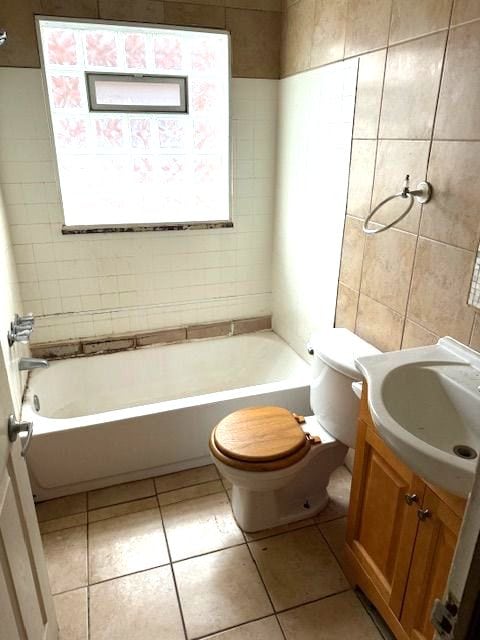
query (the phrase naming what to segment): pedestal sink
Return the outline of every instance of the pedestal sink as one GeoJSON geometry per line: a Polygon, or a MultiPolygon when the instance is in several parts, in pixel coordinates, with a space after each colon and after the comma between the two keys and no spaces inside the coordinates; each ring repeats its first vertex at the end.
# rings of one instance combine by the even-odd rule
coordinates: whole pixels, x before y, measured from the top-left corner
{"type": "Polygon", "coordinates": [[[467,496],[471,489],[480,453],[480,354],[451,338],[446,337],[439,340],[436,345],[358,358],[356,364],[368,382],[368,401],[373,421],[380,434],[398,456],[421,477],[451,493],[461,496],[467,496]]]}

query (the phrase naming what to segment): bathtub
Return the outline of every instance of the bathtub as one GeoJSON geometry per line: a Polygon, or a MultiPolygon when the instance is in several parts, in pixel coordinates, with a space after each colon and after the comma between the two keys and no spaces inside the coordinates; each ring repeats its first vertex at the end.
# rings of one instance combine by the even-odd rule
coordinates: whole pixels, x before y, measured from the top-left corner
{"type": "Polygon", "coordinates": [[[310,367],[281,339],[271,331],[252,334],[152,347],[112,354],[54,361],[48,369],[34,370],[30,376],[22,411],[22,419],[34,421],[33,436],[27,459],[34,494],[37,501],[172,472],[209,463],[208,440],[212,428],[224,416],[240,408],[258,405],[279,405],[301,414],[309,413],[309,389],[310,367]],[[34,406],[34,395],[38,398],[40,406],[38,412],[34,406]]]}

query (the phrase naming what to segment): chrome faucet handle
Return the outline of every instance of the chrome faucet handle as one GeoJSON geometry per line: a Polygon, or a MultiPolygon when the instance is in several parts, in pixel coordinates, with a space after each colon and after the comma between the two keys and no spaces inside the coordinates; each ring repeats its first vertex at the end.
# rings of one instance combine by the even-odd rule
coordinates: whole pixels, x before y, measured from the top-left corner
{"type": "Polygon", "coordinates": [[[15,342],[27,343],[33,330],[34,320],[33,314],[29,314],[22,316],[15,314],[14,320],[10,325],[10,330],[7,336],[9,346],[12,347],[15,342]]]}
{"type": "Polygon", "coordinates": [[[406,174],[403,186],[402,195],[404,198],[408,197],[410,190],[409,185],[410,175],[408,174],[406,174]]]}
{"type": "Polygon", "coordinates": [[[24,316],[20,316],[16,313],[14,321],[14,326],[22,327],[23,326],[29,326],[33,327],[33,325],[35,321],[35,319],[32,313],[31,313],[24,316]]]}

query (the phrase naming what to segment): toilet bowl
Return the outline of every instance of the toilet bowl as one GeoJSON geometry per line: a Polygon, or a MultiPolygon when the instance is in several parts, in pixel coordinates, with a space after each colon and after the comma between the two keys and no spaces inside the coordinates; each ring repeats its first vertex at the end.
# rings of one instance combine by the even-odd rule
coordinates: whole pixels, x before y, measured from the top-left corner
{"type": "Polygon", "coordinates": [[[308,350],[313,353],[310,402],[314,415],[302,419],[282,407],[255,407],[239,410],[227,416],[212,430],[209,444],[211,456],[220,474],[232,483],[232,509],[238,524],[247,533],[282,525],[316,515],[325,508],[328,502],[327,486],[332,472],[342,464],[349,447],[355,447],[356,425],[359,402],[351,387],[352,382],[361,378],[353,363],[357,357],[379,353],[377,349],[346,329],[333,329],[313,335],[308,350]]]}

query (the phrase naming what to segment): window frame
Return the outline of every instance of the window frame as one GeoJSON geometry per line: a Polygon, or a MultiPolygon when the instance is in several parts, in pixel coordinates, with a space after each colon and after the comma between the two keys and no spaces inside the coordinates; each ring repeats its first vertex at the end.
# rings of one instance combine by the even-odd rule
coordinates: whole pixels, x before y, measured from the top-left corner
{"type": "Polygon", "coordinates": [[[92,112],[106,112],[165,113],[188,114],[188,76],[175,76],[129,73],[103,72],[95,72],[85,71],[85,80],[89,109],[92,112]],[[111,82],[119,81],[135,83],[176,84],[180,87],[180,106],[160,105],[156,106],[128,104],[98,104],[97,100],[96,81],[111,82]]]}
{"type": "MultiPolygon", "coordinates": [[[[59,189],[59,197],[64,221],[61,230],[62,235],[74,235],[96,233],[179,231],[230,228],[234,227],[232,216],[234,193],[233,168],[232,113],[232,53],[231,34],[228,30],[222,29],[193,27],[130,21],[111,20],[92,18],[61,17],[41,14],[34,17],[40,60],[40,68],[45,96],[47,117],[50,136],[54,151],[54,166],[55,180],[59,189]],[[91,25],[100,24],[115,27],[127,27],[151,29],[159,29],[167,31],[186,31],[204,33],[221,34],[227,36],[227,76],[229,116],[228,121],[228,217],[220,220],[182,221],[167,221],[147,223],[135,222],[130,223],[83,225],[65,224],[65,215],[53,126],[52,114],[49,105],[45,62],[44,58],[40,25],[42,21],[91,25]]],[[[188,85],[187,87],[186,103],[188,111],[188,85]]]]}

